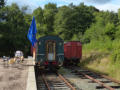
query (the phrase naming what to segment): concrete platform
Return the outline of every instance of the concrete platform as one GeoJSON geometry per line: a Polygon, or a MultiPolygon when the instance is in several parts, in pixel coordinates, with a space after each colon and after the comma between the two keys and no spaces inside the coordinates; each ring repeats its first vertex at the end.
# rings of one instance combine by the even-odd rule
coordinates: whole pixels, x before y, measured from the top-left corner
{"type": "Polygon", "coordinates": [[[36,81],[35,77],[35,73],[34,66],[35,64],[33,59],[29,59],[28,62],[27,66],[28,65],[29,65],[28,76],[27,85],[26,90],[37,90],[36,81]]]}
{"type": "Polygon", "coordinates": [[[28,75],[28,73],[29,65],[26,65],[28,61],[26,60],[25,60],[22,62],[18,63],[14,63],[8,64],[8,61],[3,61],[1,58],[0,61],[0,90],[26,90],[28,75]]]}

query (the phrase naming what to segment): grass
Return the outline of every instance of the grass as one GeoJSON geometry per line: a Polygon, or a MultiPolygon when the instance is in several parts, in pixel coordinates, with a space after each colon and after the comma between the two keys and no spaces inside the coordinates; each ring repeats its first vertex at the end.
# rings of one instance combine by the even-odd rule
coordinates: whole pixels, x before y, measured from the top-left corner
{"type": "Polygon", "coordinates": [[[84,67],[100,72],[107,74],[107,75],[112,77],[118,80],[120,80],[120,69],[119,71],[120,65],[120,40],[116,40],[112,41],[102,42],[94,41],[88,44],[83,45],[83,57],[80,64],[78,65],[84,67]]]}

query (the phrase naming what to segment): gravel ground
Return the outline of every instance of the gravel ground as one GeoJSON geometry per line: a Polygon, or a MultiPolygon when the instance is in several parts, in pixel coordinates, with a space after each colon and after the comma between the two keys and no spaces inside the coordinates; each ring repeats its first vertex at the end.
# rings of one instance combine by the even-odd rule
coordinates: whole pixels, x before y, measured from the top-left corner
{"type": "Polygon", "coordinates": [[[101,86],[99,84],[91,82],[92,81],[86,78],[83,79],[78,76],[73,74],[72,72],[71,74],[71,71],[67,69],[64,69],[66,73],[65,72],[64,77],[70,81],[70,82],[74,83],[76,87],[82,90],[109,90],[104,88],[105,89],[97,89],[96,86],[101,86]]]}
{"type": "Polygon", "coordinates": [[[19,64],[13,64],[11,65],[6,63],[8,62],[3,62],[2,58],[1,60],[0,58],[0,90],[26,90],[26,85],[28,73],[28,66],[26,65],[27,61],[25,60],[23,63],[19,64]]]}
{"type": "MultiPolygon", "coordinates": [[[[105,88],[101,88],[103,87],[97,83],[93,82],[93,81],[82,76],[77,74],[76,76],[76,73],[71,73],[71,70],[67,69],[64,69],[64,73],[65,71],[64,76],[66,78],[71,82],[75,84],[75,86],[79,88],[79,89],[86,90],[109,90],[105,88]]],[[[104,78],[101,78],[97,77],[96,79],[107,83],[104,83],[109,86],[117,87],[113,90],[120,90],[120,87],[119,89],[120,85],[116,84],[117,83],[111,82],[111,81],[104,78]]],[[[82,71],[83,71],[83,70],[79,68],[76,70],[82,71]]]]}

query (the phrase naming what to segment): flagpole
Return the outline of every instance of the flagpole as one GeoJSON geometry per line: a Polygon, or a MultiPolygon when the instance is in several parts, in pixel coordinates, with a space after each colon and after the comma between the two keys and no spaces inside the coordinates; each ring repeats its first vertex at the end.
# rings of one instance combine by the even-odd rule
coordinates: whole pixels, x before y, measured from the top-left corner
{"type": "Polygon", "coordinates": [[[35,55],[36,49],[37,48],[33,47],[33,60],[35,60],[35,55]]]}

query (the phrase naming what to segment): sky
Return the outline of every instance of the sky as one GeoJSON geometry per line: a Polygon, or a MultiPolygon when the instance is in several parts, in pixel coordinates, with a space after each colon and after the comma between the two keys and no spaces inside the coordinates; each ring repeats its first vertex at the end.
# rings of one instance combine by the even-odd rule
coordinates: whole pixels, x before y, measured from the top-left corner
{"type": "Polygon", "coordinates": [[[35,9],[40,6],[40,7],[44,8],[44,5],[49,3],[49,2],[57,4],[58,8],[60,6],[66,5],[70,5],[68,4],[72,3],[75,5],[78,5],[82,2],[84,2],[84,4],[90,6],[90,5],[94,6],[100,10],[105,10],[106,11],[107,10],[117,12],[120,7],[120,0],[7,0],[7,5],[11,5],[13,3],[17,3],[20,7],[24,6],[28,6],[29,7],[29,11],[31,11],[31,12],[35,9]]]}

